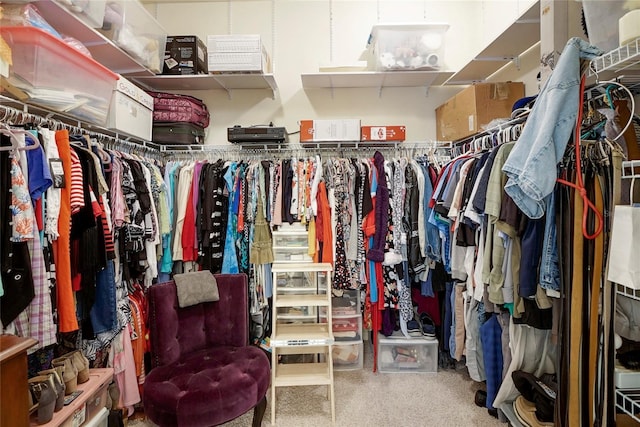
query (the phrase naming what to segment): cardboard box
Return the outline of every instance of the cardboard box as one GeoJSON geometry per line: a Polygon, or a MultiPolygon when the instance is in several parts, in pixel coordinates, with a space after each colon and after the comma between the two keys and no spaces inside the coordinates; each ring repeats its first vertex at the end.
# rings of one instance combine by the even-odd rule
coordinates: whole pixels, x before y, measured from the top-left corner
{"type": "Polygon", "coordinates": [[[207,61],[207,47],[201,39],[193,35],[187,36],[168,36],[167,38],[164,59],[164,63],[163,74],[176,75],[183,75],[204,74],[208,74],[207,61]]]}
{"type": "Polygon", "coordinates": [[[338,120],[300,120],[300,142],[330,142],[353,141],[360,141],[360,120],[356,119],[342,119],[338,120]]]}
{"type": "Polygon", "coordinates": [[[437,140],[454,141],[468,136],[480,131],[493,120],[499,118],[510,118],[513,104],[518,100],[524,97],[524,84],[520,82],[508,82],[504,83],[479,83],[468,87],[440,106],[436,108],[436,136],[437,140]]]}
{"type": "Polygon", "coordinates": [[[406,138],[406,130],[405,126],[361,126],[361,141],[404,141],[406,138]]]}
{"type": "Polygon", "coordinates": [[[145,140],[150,141],[152,137],[153,111],[153,98],[148,94],[120,75],[112,95],[107,124],[108,128],[128,134],[145,140]]]}

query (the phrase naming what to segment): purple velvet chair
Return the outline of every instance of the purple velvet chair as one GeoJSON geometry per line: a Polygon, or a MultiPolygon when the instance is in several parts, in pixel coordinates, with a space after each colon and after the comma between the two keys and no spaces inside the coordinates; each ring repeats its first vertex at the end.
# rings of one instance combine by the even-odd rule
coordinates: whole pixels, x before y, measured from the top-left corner
{"type": "Polygon", "coordinates": [[[221,300],[183,308],[179,308],[175,283],[171,282],[150,286],[148,294],[152,368],[145,380],[143,394],[144,411],[149,419],[160,426],[204,427],[222,424],[235,418],[254,408],[253,427],[260,426],[266,407],[266,395],[270,380],[270,361],[260,348],[249,345],[249,326],[247,277],[243,274],[215,275],[221,300]]]}

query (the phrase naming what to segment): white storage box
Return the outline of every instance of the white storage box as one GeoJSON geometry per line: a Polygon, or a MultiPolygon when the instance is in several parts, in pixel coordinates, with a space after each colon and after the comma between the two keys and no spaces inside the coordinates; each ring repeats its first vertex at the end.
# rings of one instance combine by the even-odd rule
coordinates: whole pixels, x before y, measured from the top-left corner
{"type": "Polygon", "coordinates": [[[419,338],[389,337],[379,334],[378,339],[377,366],[379,372],[386,373],[419,373],[436,374],[438,365],[438,341],[434,339],[419,338]]]}
{"type": "Polygon", "coordinates": [[[209,35],[207,38],[207,48],[209,53],[261,53],[263,48],[260,35],[209,35]]]}
{"type": "Polygon", "coordinates": [[[450,25],[442,23],[416,23],[414,24],[378,24],[373,26],[369,39],[368,46],[373,59],[373,68],[378,71],[407,70],[437,70],[443,68],[445,51],[444,36],[450,25]]]}
{"type": "Polygon", "coordinates": [[[120,75],[113,93],[107,124],[107,127],[147,141],[151,141],[152,135],[153,113],[153,98],[148,94],[120,75]]]}
{"type": "Polygon", "coordinates": [[[270,60],[266,51],[261,52],[224,52],[208,53],[208,69],[210,73],[271,73],[271,67],[270,60]]]}
{"type": "Polygon", "coordinates": [[[163,69],[163,62],[166,44],[167,32],[145,8],[139,0],[109,0],[106,6],[105,15],[101,32],[144,66],[159,75],[163,69]]]}
{"type": "Polygon", "coordinates": [[[620,364],[616,362],[615,371],[615,387],[622,389],[640,389],[640,371],[635,371],[628,369],[624,367],[620,364]]]}

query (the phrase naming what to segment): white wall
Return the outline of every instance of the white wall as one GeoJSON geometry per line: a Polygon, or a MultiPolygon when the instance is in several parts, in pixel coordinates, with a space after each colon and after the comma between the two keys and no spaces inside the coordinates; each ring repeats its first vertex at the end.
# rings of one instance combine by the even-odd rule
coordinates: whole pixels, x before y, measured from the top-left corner
{"type": "MultiPolygon", "coordinates": [[[[365,49],[372,24],[396,22],[446,22],[451,25],[445,37],[446,47],[445,63],[448,69],[455,71],[467,62],[531,4],[534,0],[449,0],[233,0],[235,1],[164,2],[146,5],[170,34],[194,34],[205,40],[208,34],[261,34],[265,46],[272,56],[278,88],[275,99],[271,99],[271,92],[256,90],[234,90],[229,98],[226,92],[217,90],[187,92],[206,101],[212,113],[212,121],[207,134],[206,144],[226,144],[226,128],[237,124],[247,126],[272,122],[278,126],[285,126],[289,132],[297,131],[299,119],[360,118],[363,124],[403,124],[407,126],[407,141],[435,140],[435,109],[463,87],[432,87],[427,91],[423,88],[384,88],[379,95],[377,88],[347,89],[303,89],[300,74],[317,72],[319,63],[349,64],[358,60],[365,49]]],[[[507,72],[508,80],[525,81],[528,95],[537,92],[535,78],[539,53],[532,52],[519,70],[507,72]]],[[[295,135],[291,142],[298,142],[295,135]]]]}

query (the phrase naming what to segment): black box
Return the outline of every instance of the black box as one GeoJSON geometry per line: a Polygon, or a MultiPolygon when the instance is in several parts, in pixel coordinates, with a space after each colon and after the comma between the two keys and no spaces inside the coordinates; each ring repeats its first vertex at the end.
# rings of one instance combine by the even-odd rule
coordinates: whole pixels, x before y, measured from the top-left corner
{"type": "Polygon", "coordinates": [[[167,36],[164,60],[163,74],[179,75],[208,74],[208,69],[207,46],[196,36],[167,36]]]}

